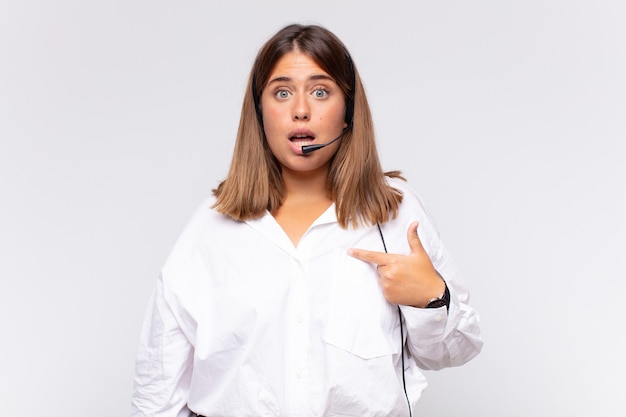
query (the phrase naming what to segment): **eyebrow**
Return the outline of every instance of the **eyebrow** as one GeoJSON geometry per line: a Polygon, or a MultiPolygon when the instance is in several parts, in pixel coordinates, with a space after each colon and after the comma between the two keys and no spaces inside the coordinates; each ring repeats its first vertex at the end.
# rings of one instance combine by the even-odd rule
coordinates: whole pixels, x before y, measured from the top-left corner
{"type": "MultiPolygon", "coordinates": [[[[313,81],[318,80],[328,80],[334,82],[336,81],[331,77],[327,75],[323,74],[316,74],[318,75],[313,75],[308,79],[313,81]]],[[[293,81],[292,78],[285,76],[280,76],[270,80],[267,84],[269,85],[276,82],[289,82],[293,81]]]]}

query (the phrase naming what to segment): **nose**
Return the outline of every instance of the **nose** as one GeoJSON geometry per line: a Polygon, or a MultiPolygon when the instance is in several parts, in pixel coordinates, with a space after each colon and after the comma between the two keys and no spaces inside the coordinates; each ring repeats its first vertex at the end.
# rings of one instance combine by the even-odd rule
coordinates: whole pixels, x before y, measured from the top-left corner
{"type": "Polygon", "coordinates": [[[294,120],[300,120],[298,121],[308,120],[310,117],[310,107],[306,97],[301,95],[294,100],[293,112],[293,116],[294,120]]]}

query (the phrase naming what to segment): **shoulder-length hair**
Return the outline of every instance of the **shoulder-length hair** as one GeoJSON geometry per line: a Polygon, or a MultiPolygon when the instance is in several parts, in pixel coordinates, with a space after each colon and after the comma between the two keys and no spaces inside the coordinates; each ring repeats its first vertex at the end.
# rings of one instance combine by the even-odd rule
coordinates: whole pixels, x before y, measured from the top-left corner
{"type": "Polygon", "coordinates": [[[266,42],[259,52],[252,68],[244,98],[234,151],[228,175],[213,192],[216,197],[213,207],[218,211],[238,221],[258,218],[279,208],[283,202],[284,192],[280,165],[268,146],[263,127],[260,103],[261,94],[275,65],[282,56],[295,50],[306,54],[334,79],[344,93],[347,125],[337,151],[331,160],[327,184],[329,195],[335,203],[337,219],[341,227],[381,223],[396,217],[402,196],[400,191],[388,185],[385,176],[401,177],[398,171],[384,173],[379,162],[370,110],[359,74],[345,46],[333,33],[317,25],[289,25],[282,29],[266,42]]]}

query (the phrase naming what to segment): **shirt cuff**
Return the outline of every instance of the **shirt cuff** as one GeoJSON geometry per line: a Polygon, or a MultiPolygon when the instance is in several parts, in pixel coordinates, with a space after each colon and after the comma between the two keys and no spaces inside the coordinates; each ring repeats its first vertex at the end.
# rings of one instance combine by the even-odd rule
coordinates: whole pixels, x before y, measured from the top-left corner
{"type": "Polygon", "coordinates": [[[441,342],[443,340],[448,319],[448,313],[445,306],[437,308],[418,308],[407,306],[400,306],[401,311],[406,323],[407,334],[414,344],[419,345],[429,345],[441,342]]]}

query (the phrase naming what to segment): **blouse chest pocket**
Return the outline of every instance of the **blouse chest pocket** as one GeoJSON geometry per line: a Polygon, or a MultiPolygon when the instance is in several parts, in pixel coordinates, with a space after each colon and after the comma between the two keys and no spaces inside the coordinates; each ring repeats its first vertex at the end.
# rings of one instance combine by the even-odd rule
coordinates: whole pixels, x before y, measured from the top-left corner
{"type": "Polygon", "coordinates": [[[399,319],[397,307],[386,301],[379,286],[377,273],[375,265],[350,257],[343,249],[337,257],[337,262],[331,278],[328,318],[327,324],[324,334],[324,341],[328,344],[346,351],[365,359],[394,354],[400,352],[400,342],[399,319]]]}

